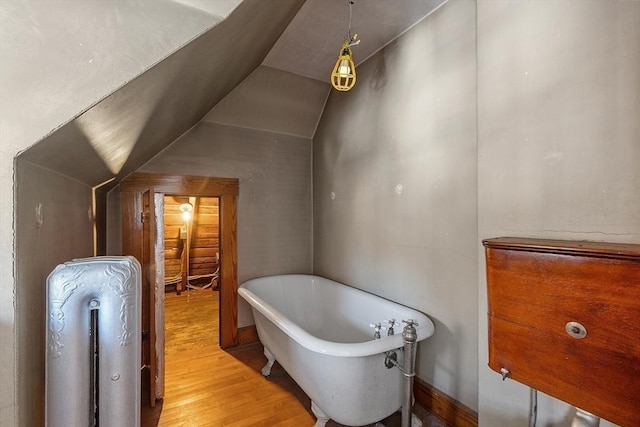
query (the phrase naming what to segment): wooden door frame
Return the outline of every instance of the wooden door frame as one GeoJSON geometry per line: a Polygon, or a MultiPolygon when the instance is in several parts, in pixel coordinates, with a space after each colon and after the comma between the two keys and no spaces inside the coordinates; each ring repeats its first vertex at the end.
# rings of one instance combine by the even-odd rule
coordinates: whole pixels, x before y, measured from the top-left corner
{"type": "Polygon", "coordinates": [[[205,197],[219,197],[220,203],[220,291],[220,347],[224,349],[239,345],[237,320],[238,314],[237,290],[238,286],[237,263],[237,199],[239,192],[239,180],[234,178],[222,178],[140,173],[134,173],[120,183],[122,198],[122,247],[123,255],[132,255],[138,259],[142,259],[142,242],[143,238],[141,218],[142,212],[142,193],[150,191],[152,198],[154,193],[161,193],[169,195],[183,195],[205,197]]]}

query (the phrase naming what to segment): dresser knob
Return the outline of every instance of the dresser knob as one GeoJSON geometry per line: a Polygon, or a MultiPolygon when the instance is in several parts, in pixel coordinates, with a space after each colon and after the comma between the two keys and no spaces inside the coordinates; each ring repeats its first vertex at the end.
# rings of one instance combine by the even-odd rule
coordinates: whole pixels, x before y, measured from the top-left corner
{"type": "Polygon", "coordinates": [[[504,381],[510,374],[510,372],[509,370],[505,368],[501,368],[500,372],[502,376],[502,380],[504,381]]]}
{"type": "Polygon", "coordinates": [[[566,332],[572,337],[577,339],[581,339],[585,337],[586,337],[587,333],[586,328],[581,324],[577,322],[571,321],[566,324],[565,327],[566,332]]]}

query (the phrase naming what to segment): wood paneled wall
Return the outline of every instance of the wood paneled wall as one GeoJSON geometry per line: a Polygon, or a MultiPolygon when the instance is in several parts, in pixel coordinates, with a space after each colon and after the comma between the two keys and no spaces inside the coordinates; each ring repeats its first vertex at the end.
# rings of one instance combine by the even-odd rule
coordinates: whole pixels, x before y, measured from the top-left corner
{"type": "MultiPolygon", "coordinates": [[[[189,276],[205,275],[214,273],[218,267],[218,259],[215,255],[220,252],[219,219],[219,199],[215,197],[191,197],[191,201],[194,207],[190,229],[189,270],[189,276]]],[[[182,238],[181,231],[185,226],[179,206],[190,201],[188,196],[165,196],[164,205],[165,278],[173,278],[181,273],[182,253],[187,240],[182,238]]]]}

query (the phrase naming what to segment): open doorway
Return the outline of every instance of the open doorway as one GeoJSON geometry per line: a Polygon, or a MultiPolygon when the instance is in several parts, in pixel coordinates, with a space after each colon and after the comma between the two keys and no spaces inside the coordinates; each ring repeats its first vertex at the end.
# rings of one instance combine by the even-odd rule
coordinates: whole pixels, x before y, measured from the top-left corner
{"type": "Polygon", "coordinates": [[[156,205],[160,200],[164,201],[164,195],[187,195],[198,198],[218,198],[219,236],[219,274],[217,281],[219,288],[219,345],[222,349],[236,346],[239,342],[237,323],[237,200],[239,183],[237,179],[185,176],[175,176],[135,173],[121,182],[122,202],[123,254],[135,256],[142,263],[143,311],[142,319],[143,333],[143,384],[147,385],[143,393],[150,397],[150,405],[154,405],[157,398],[158,359],[157,344],[158,339],[162,339],[164,330],[156,328],[156,309],[163,310],[163,304],[158,304],[156,291],[159,286],[164,294],[164,276],[160,281],[156,269],[165,263],[156,259],[157,230],[155,224],[160,215],[157,214],[156,205]]]}
{"type": "Polygon", "coordinates": [[[156,225],[156,333],[156,386],[155,398],[164,398],[165,377],[170,378],[177,376],[176,367],[206,354],[219,347],[219,330],[220,238],[220,197],[170,195],[155,193],[156,225]]]}

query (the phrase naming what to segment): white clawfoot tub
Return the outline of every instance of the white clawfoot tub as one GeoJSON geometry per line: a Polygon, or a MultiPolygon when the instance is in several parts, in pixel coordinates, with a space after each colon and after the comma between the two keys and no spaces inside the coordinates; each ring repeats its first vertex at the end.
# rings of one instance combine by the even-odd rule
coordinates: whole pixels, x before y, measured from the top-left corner
{"type": "MultiPolygon", "coordinates": [[[[312,410],[317,419],[315,427],[323,427],[329,419],[348,426],[360,426],[374,423],[387,417],[400,409],[402,402],[402,374],[397,367],[385,368],[385,352],[402,348],[402,320],[412,319],[418,323],[417,329],[418,341],[428,338],[434,331],[433,323],[423,313],[351,287],[318,276],[302,275],[281,275],[250,280],[241,285],[238,292],[251,306],[258,334],[268,360],[262,372],[266,377],[276,359],[312,400],[312,410]],[[384,327],[389,319],[396,319],[395,335],[387,336],[387,331],[382,330],[382,339],[373,339],[374,331],[370,324],[381,323],[384,327]]],[[[402,351],[397,351],[399,363],[403,360],[402,351]]]]}

